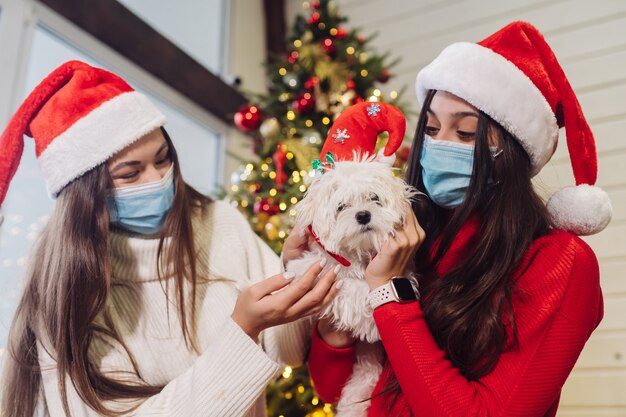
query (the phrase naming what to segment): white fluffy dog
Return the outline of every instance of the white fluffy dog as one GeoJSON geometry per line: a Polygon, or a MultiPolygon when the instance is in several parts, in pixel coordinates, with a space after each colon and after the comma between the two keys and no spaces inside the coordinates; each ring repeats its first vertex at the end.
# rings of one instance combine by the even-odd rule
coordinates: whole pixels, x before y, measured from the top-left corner
{"type": "Polygon", "coordinates": [[[337,329],[350,331],[357,339],[357,360],[350,380],[343,389],[337,410],[337,417],[353,417],[366,415],[371,395],[382,369],[382,348],[378,331],[373,318],[373,312],[368,300],[370,289],[364,278],[365,268],[378,252],[382,243],[393,233],[395,226],[401,223],[406,215],[407,203],[415,194],[414,190],[400,178],[392,175],[390,164],[378,160],[378,155],[360,157],[355,154],[354,160],[337,161],[311,184],[305,197],[296,205],[298,224],[310,225],[309,231],[318,240],[303,257],[289,262],[286,269],[300,276],[314,263],[325,257],[329,259],[324,270],[332,269],[339,262],[344,264],[337,278],[344,283],[334,301],[320,314],[330,318],[337,329]]]}

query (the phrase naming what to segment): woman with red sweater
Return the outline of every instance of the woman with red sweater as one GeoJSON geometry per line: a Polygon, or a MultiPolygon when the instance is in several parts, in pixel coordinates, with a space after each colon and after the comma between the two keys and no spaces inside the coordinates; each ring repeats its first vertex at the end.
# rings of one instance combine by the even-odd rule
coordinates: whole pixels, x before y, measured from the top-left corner
{"type": "MultiPolygon", "coordinates": [[[[383,370],[371,395],[367,416],[555,416],[561,389],[591,333],[602,319],[603,305],[597,260],[589,246],[575,235],[597,234],[610,222],[611,206],[606,193],[594,186],[598,169],[594,139],[575,95],[553,53],[538,30],[526,23],[514,22],[479,43],[453,43],[417,75],[416,90],[422,106],[406,180],[428,196],[413,203],[415,216],[410,216],[369,265],[365,275],[371,289],[370,300],[384,350],[383,370]],[[577,186],[561,189],[545,205],[530,182],[553,155],[560,127],[564,127],[577,186]],[[421,297],[401,285],[407,269],[419,275],[421,297]]],[[[310,375],[322,400],[336,403],[351,373],[356,351],[352,337],[333,328],[328,320],[320,320],[314,331],[309,360],[310,375]]],[[[339,415],[355,415],[347,409],[339,415]]]]}

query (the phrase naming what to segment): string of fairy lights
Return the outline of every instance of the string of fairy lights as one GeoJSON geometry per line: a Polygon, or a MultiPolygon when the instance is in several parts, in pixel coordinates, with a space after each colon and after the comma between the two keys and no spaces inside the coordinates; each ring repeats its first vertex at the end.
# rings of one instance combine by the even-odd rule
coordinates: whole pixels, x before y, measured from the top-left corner
{"type": "MultiPolygon", "coordinates": [[[[313,395],[309,402],[314,409],[304,417],[333,417],[334,415],[332,404],[323,404],[317,395],[313,395]]],[[[284,398],[289,401],[293,399],[295,395],[302,395],[311,387],[306,387],[302,384],[297,384],[293,389],[282,393],[284,398]]],[[[287,365],[282,372],[281,378],[285,380],[292,378],[294,370],[287,365]]],[[[278,414],[278,417],[289,417],[282,414],[278,414]]]]}

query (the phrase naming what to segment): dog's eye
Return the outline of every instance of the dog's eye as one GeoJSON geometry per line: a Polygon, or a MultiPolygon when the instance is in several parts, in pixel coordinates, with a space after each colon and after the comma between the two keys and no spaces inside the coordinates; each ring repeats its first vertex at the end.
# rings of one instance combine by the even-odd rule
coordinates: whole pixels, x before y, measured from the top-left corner
{"type": "Polygon", "coordinates": [[[339,213],[345,209],[346,208],[346,204],[341,203],[337,208],[337,213],[339,213]]]}
{"type": "Polygon", "coordinates": [[[383,205],[381,204],[379,196],[376,194],[371,194],[370,197],[370,201],[376,202],[379,206],[383,205]]]}

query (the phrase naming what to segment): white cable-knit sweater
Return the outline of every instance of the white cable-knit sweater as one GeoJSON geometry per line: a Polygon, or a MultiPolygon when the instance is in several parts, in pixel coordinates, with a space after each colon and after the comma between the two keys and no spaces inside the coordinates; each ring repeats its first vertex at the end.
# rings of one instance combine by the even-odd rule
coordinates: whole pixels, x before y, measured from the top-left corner
{"type": "MultiPolygon", "coordinates": [[[[157,239],[146,239],[112,232],[111,241],[113,286],[106,307],[126,345],[136,362],[140,377],[149,384],[166,385],[160,393],[146,400],[129,416],[210,417],[265,416],[264,388],[281,370],[282,362],[295,365],[302,363],[311,322],[305,319],[295,323],[266,330],[261,337],[261,348],[230,319],[239,291],[249,285],[280,272],[280,260],[251,230],[247,222],[237,210],[222,202],[211,203],[204,219],[197,214],[193,221],[199,251],[198,258],[199,277],[207,278],[197,285],[197,326],[200,355],[189,350],[184,343],[176,305],[173,299],[174,279],[158,281],[156,270],[157,239]],[[164,287],[170,285],[170,300],[166,298],[164,287]]],[[[97,336],[90,347],[90,359],[106,372],[115,372],[116,378],[137,379],[127,353],[119,344],[97,336]]],[[[51,417],[64,417],[58,386],[55,361],[40,344],[39,351],[46,409],[51,417]]],[[[95,412],[83,403],[67,377],[70,407],[73,417],[96,416],[95,412]]],[[[126,409],[129,404],[107,403],[120,410],[126,409]]]]}

